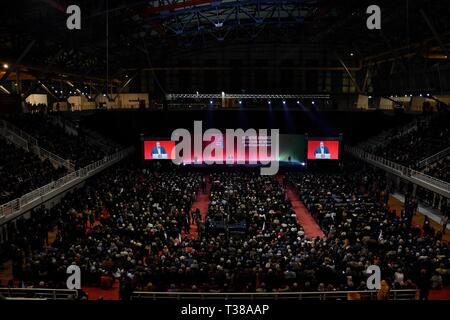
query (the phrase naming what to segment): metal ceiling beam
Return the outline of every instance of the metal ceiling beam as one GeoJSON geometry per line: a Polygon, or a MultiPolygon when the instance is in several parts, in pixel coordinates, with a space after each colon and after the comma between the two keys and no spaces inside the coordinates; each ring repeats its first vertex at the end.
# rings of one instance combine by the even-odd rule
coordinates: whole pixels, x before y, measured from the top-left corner
{"type": "Polygon", "coordinates": [[[425,21],[433,34],[434,37],[439,44],[441,49],[446,53],[448,59],[449,53],[443,42],[438,33],[434,27],[431,21],[426,14],[423,9],[420,9],[420,12],[425,21]]]}
{"type": "MultiPolygon", "coordinates": [[[[421,47],[426,46],[428,42],[435,40],[435,39],[436,38],[433,37],[425,39],[423,41],[414,43],[408,46],[403,46],[395,48],[391,48],[390,50],[370,56],[364,57],[363,59],[363,63],[371,63],[378,60],[386,61],[390,61],[393,59],[385,58],[383,57],[386,56],[391,56],[393,53],[393,51],[400,51],[409,49],[412,50],[417,49],[421,47]]],[[[441,34],[438,36],[440,37],[450,36],[450,32],[446,32],[441,34]]],[[[411,53],[406,53],[409,54],[411,53]]]]}
{"type": "Polygon", "coordinates": [[[134,79],[139,73],[140,72],[136,72],[133,76],[130,77],[118,91],[116,95],[113,100],[117,100],[116,99],[123,91],[134,79]]]}
{"type": "Polygon", "coordinates": [[[63,51],[63,49],[60,49],[50,60],[49,62],[44,69],[40,71],[38,75],[36,77],[38,81],[33,85],[25,92],[24,97],[26,97],[36,88],[37,84],[39,84],[40,81],[38,80],[42,80],[46,79],[46,75],[50,67],[53,66],[57,59],[63,51]]]}
{"type": "Polygon", "coordinates": [[[25,49],[19,57],[14,63],[15,64],[10,65],[7,71],[0,79],[0,85],[4,83],[8,78],[11,73],[16,70],[18,66],[24,58],[29,52],[35,44],[36,42],[36,40],[32,40],[25,49]]]}
{"type": "Polygon", "coordinates": [[[60,12],[65,13],[66,13],[66,7],[68,6],[65,6],[53,0],[39,0],[39,1],[47,4],[51,7],[55,9],[60,12]]]}
{"type": "MultiPolygon", "coordinates": [[[[56,100],[58,101],[59,99],[49,88],[40,81],[38,80],[37,82],[44,90],[45,91],[56,100]]],[[[28,95],[25,95],[27,96],[24,96],[25,99],[28,95]]]]}
{"type": "Polygon", "coordinates": [[[0,91],[1,91],[7,94],[8,94],[12,93],[4,87],[5,86],[0,85],[0,91]]]}
{"type": "MultiPolygon", "coordinates": [[[[343,67],[314,67],[292,66],[287,67],[281,66],[275,66],[253,67],[240,67],[239,69],[244,71],[265,70],[282,70],[305,71],[337,71],[346,72],[346,69],[343,67]]],[[[232,71],[236,69],[233,67],[182,67],[176,66],[174,67],[157,67],[143,68],[140,70],[153,71],[232,71]]],[[[363,66],[359,66],[355,67],[347,67],[347,70],[356,72],[361,70],[363,66]]],[[[136,70],[134,69],[128,69],[131,70],[136,70]]]]}
{"type": "Polygon", "coordinates": [[[210,3],[212,3],[216,0],[188,0],[190,1],[185,1],[177,2],[175,1],[170,4],[166,5],[159,6],[151,8],[145,9],[143,13],[144,16],[151,16],[161,14],[159,13],[174,11],[178,9],[182,9],[210,3]]]}
{"type": "Polygon", "coordinates": [[[361,90],[361,89],[355,78],[353,76],[349,69],[348,69],[346,65],[342,59],[336,55],[336,57],[342,66],[355,86],[359,94],[364,93],[361,90]]]}

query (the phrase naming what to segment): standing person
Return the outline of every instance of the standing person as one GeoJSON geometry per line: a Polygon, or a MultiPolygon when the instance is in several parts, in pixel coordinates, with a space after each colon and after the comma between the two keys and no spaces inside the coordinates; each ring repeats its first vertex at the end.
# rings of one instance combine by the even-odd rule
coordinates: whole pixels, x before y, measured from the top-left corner
{"type": "Polygon", "coordinates": [[[443,236],[444,235],[445,235],[448,222],[449,218],[448,215],[446,215],[444,214],[441,219],[442,231],[441,231],[443,236]]]}
{"type": "Polygon", "coordinates": [[[91,228],[93,228],[95,223],[95,218],[94,214],[92,210],[89,210],[88,214],[89,218],[90,229],[91,228]]]}
{"type": "Polygon", "coordinates": [[[450,213],[448,209],[448,200],[444,198],[442,202],[441,203],[441,212],[443,216],[447,215],[447,217],[450,213]]]}
{"type": "Polygon", "coordinates": [[[206,178],[204,175],[201,180],[201,182],[202,192],[205,193],[206,191],[206,178]]]}
{"type": "Polygon", "coordinates": [[[199,209],[200,208],[196,208],[195,212],[194,213],[194,221],[196,224],[200,224],[198,223],[201,222],[201,213],[199,209]]]}
{"type": "Polygon", "coordinates": [[[330,154],[329,149],[327,146],[326,147],[323,141],[320,141],[319,146],[315,149],[314,153],[317,155],[318,154],[330,154]]]}
{"type": "Polygon", "coordinates": [[[387,206],[389,202],[390,194],[389,188],[386,188],[384,192],[384,196],[383,201],[384,199],[384,204],[387,206]]]}
{"type": "Polygon", "coordinates": [[[426,270],[422,269],[420,272],[420,275],[417,282],[417,285],[420,291],[420,295],[419,300],[428,300],[429,291],[431,286],[431,281],[429,276],[426,270]]]}
{"type": "Polygon", "coordinates": [[[183,218],[184,226],[186,233],[189,233],[190,231],[190,227],[191,221],[190,216],[188,212],[183,211],[182,214],[183,218]]]}
{"type": "Polygon", "coordinates": [[[205,224],[200,221],[197,225],[198,234],[198,238],[201,239],[205,236],[205,224]]]}
{"type": "Polygon", "coordinates": [[[168,154],[167,153],[166,149],[162,146],[161,145],[160,141],[157,141],[155,147],[153,147],[151,152],[152,152],[153,159],[158,159],[162,157],[160,156],[164,156],[168,154]]]}
{"type": "Polygon", "coordinates": [[[433,228],[431,226],[430,221],[428,217],[429,216],[425,216],[425,217],[422,229],[423,229],[424,234],[427,235],[431,236],[434,232],[433,228]]]}
{"type": "Polygon", "coordinates": [[[85,230],[88,226],[89,214],[89,211],[87,207],[86,206],[82,213],[82,222],[85,230]]]}
{"type": "Polygon", "coordinates": [[[126,276],[127,275],[123,276],[120,282],[119,295],[121,300],[127,301],[131,300],[132,293],[133,291],[131,280],[126,276]]]}

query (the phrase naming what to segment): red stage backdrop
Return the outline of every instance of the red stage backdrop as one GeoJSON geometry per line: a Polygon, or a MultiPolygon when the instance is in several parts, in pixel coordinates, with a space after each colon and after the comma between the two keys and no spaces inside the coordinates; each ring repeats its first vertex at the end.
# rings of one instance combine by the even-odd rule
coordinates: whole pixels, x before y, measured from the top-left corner
{"type": "MultiPolygon", "coordinates": [[[[191,150],[183,150],[181,155],[183,163],[202,163],[206,161],[210,161],[217,160],[224,163],[236,163],[240,162],[249,163],[253,163],[275,161],[304,161],[304,136],[298,135],[285,135],[281,134],[279,138],[279,157],[277,160],[272,152],[272,142],[270,137],[256,135],[252,136],[247,136],[242,142],[245,147],[242,153],[238,151],[238,141],[235,141],[233,150],[227,150],[226,145],[227,140],[225,135],[222,134],[213,138],[212,141],[203,141],[203,135],[198,137],[192,134],[191,150]],[[196,157],[194,149],[194,141],[197,137],[201,142],[201,147],[200,154],[196,157]],[[207,147],[210,151],[214,145],[215,148],[212,154],[206,154],[204,159],[203,154],[207,147]]],[[[175,147],[178,142],[167,140],[157,140],[151,137],[151,140],[144,140],[144,160],[167,159],[174,159],[175,155],[175,147]],[[158,141],[168,156],[153,155],[151,150],[155,148],[158,141]]]]}
{"type": "Polygon", "coordinates": [[[308,140],[307,147],[307,159],[310,160],[338,160],[339,158],[339,140],[308,140]],[[323,155],[316,157],[316,152],[319,147],[320,147],[320,142],[322,141],[324,145],[324,148],[329,151],[323,155]]]}
{"type": "MultiPolygon", "coordinates": [[[[202,153],[207,146],[212,144],[218,149],[222,149],[222,160],[225,164],[227,160],[233,160],[233,164],[239,161],[249,162],[250,161],[271,161],[274,157],[271,152],[271,141],[265,137],[252,136],[247,138],[244,144],[246,146],[243,154],[238,154],[237,141],[234,144],[234,150],[226,150],[226,136],[223,135],[212,141],[202,141],[202,153]],[[263,155],[257,147],[265,147],[268,146],[267,155],[263,155]],[[255,146],[254,150],[249,148],[250,145],[255,146]]],[[[192,153],[184,155],[183,162],[188,163],[208,161],[212,161],[214,158],[205,158],[201,155],[196,160],[194,157],[194,147],[192,142],[192,153]]],[[[216,156],[215,151],[212,156],[216,156]]]]}

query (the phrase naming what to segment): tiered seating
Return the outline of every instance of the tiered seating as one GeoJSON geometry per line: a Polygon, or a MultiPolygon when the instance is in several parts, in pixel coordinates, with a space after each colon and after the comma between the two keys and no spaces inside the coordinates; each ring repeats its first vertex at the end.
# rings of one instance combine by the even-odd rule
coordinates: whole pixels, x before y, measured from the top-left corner
{"type": "Polygon", "coordinates": [[[450,156],[447,157],[436,162],[428,166],[427,167],[424,171],[424,173],[444,181],[450,182],[450,156]]]}
{"type": "Polygon", "coordinates": [[[341,174],[323,174],[309,173],[291,175],[289,179],[296,187],[301,198],[327,234],[328,239],[326,252],[333,262],[333,270],[343,270],[348,280],[356,287],[362,279],[363,271],[368,265],[375,264],[379,265],[382,271],[383,278],[387,280],[397,288],[409,288],[420,279],[420,269],[428,270],[427,276],[431,278],[437,268],[442,268],[446,284],[449,280],[450,262],[446,258],[450,253],[450,246],[441,242],[442,234],[433,232],[431,228],[424,235],[418,227],[411,226],[407,215],[398,216],[386,206],[388,196],[384,179],[376,173],[367,168],[361,169],[356,166],[341,174]]]}
{"type": "Polygon", "coordinates": [[[373,150],[375,154],[397,163],[410,167],[415,168],[417,162],[430,156],[450,146],[450,113],[444,112],[438,116],[434,118],[426,125],[419,125],[418,130],[392,139],[386,144],[373,150]]]}
{"type": "Polygon", "coordinates": [[[0,138],[0,205],[17,198],[63,176],[66,172],[66,168],[54,168],[52,164],[48,161],[41,161],[34,153],[27,152],[0,138]]]}
{"type": "Polygon", "coordinates": [[[171,167],[155,170],[130,169],[128,164],[108,171],[90,181],[83,188],[65,196],[61,203],[47,212],[40,208],[31,219],[18,224],[18,232],[11,238],[15,277],[27,283],[57,288],[64,285],[66,267],[73,262],[82,268],[83,284],[98,284],[104,276],[120,278],[121,284],[120,296],[127,300],[133,290],[156,291],[248,292],[323,291],[366,289],[366,268],[373,264],[381,265],[382,277],[398,288],[414,288],[413,282],[419,281],[422,268],[429,272],[426,276],[439,269],[444,278],[450,268],[450,246],[440,240],[439,234],[424,233],[386,207],[386,182],[378,173],[357,163],[341,173],[287,173],[287,181],[296,187],[300,196],[325,231],[325,238],[307,239],[302,228],[298,223],[281,183],[274,177],[264,177],[248,172],[240,172],[212,174],[210,178],[213,184],[206,224],[221,220],[225,227],[218,232],[210,227],[197,240],[182,232],[199,184],[198,174],[171,167]],[[58,232],[57,239],[50,248],[43,248],[46,232],[56,225],[58,232]],[[244,232],[235,233],[227,228],[241,221],[245,222],[244,232]]]}
{"type": "Polygon", "coordinates": [[[108,148],[99,148],[98,146],[91,144],[87,138],[82,136],[73,136],[66,133],[64,129],[53,124],[45,114],[30,114],[12,115],[6,119],[38,140],[40,146],[57,155],[67,160],[72,160],[75,164],[76,168],[84,167],[108,155],[110,151],[108,148]]]}
{"type": "Polygon", "coordinates": [[[102,276],[121,276],[121,272],[136,274],[136,282],[141,286],[146,285],[153,274],[145,266],[158,268],[160,272],[167,274],[171,265],[180,262],[179,257],[183,255],[183,249],[179,239],[183,225],[183,218],[189,211],[198,186],[198,176],[194,174],[179,174],[175,172],[160,173],[122,168],[111,170],[99,178],[92,181],[84,188],[65,197],[61,203],[48,212],[40,209],[33,214],[32,219],[19,223],[17,237],[12,237],[11,242],[17,245],[17,250],[13,250],[14,272],[15,278],[24,280],[27,285],[35,285],[42,281],[41,285],[55,288],[64,287],[67,266],[77,260],[82,269],[84,285],[99,285],[102,276]],[[40,250],[46,238],[46,232],[55,225],[58,230],[57,239],[49,249],[44,251],[40,250]],[[40,271],[45,272],[45,277],[38,276],[40,271]],[[28,234],[26,238],[19,235],[28,234]],[[48,266],[41,270],[41,266],[48,266]]]}
{"type": "Polygon", "coordinates": [[[211,178],[213,182],[210,197],[210,204],[207,216],[207,226],[228,226],[234,231],[243,230],[255,234],[263,229],[269,230],[275,225],[279,225],[284,222],[295,225],[295,214],[292,210],[289,201],[285,198],[285,194],[283,189],[279,182],[272,178],[262,177],[257,174],[229,173],[222,173],[220,174],[214,174],[211,178]],[[274,218],[278,216],[278,221],[274,224],[272,223],[274,218]]]}

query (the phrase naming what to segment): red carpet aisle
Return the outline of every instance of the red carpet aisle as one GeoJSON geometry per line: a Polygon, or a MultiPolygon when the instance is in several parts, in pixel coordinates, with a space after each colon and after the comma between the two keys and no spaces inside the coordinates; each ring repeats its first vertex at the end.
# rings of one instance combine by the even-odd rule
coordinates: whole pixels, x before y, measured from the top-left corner
{"type": "Polygon", "coordinates": [[[286,192],[289,199],[297,216],[297,220],[300,225],[304,228],[305,236],[309,238],[324,237],[324,233],[304,205],[300,200],[295,192],[291,187],[287,187],[286,192]]]}
{"type": "MultiPolygon", "coordinates": [[[[304,205],[300,200],[297,195],[295,191],[292,187],[288,186],[285,190],[287,194],[288,200],[290,201],[293,208],[296,214],[298,223],[303,227],[305,234],[306,238],[324,237],[324,233],[304,205]]],[[[276,175],[276,179],[280,184],[284,184],[283,183],[284,176],[280,175],[276,175]]]]}
{"type": "MultiPolygon", "coordinates": [[[[204,193],[202,191],[200,187],[199,192],[199,193],[196,200],[193,204],[191,209],[191,213],[194,210],[199,209],[201,214],[201,219],[203,223],[206,219],[206,216],[209,204],[209,195],[211,187],[211,183],[209,179],[209,176],[206,176],[206,189],[204,193]]],[[[197,226],[194,221],[191,221],[190,229],[190,233],[191,239],[195,239],[198,237],[198,233],[197,226]]]]}
{"type": "Polygon", "coordinates": [[[430,300],[450,300],[450,287],[447,287],[440,290],[430,290],[429,299],[430,300]]]}
{"type": "Polygon", "coordinates": [[[119,300],[119,280],[116,280],[113,285],[111,289],[106,290],[96,287],[85,287],[81,288],[88,294],[88,299],[91,300],[97,300],[101,299],[108,300],[119,300]]]}

